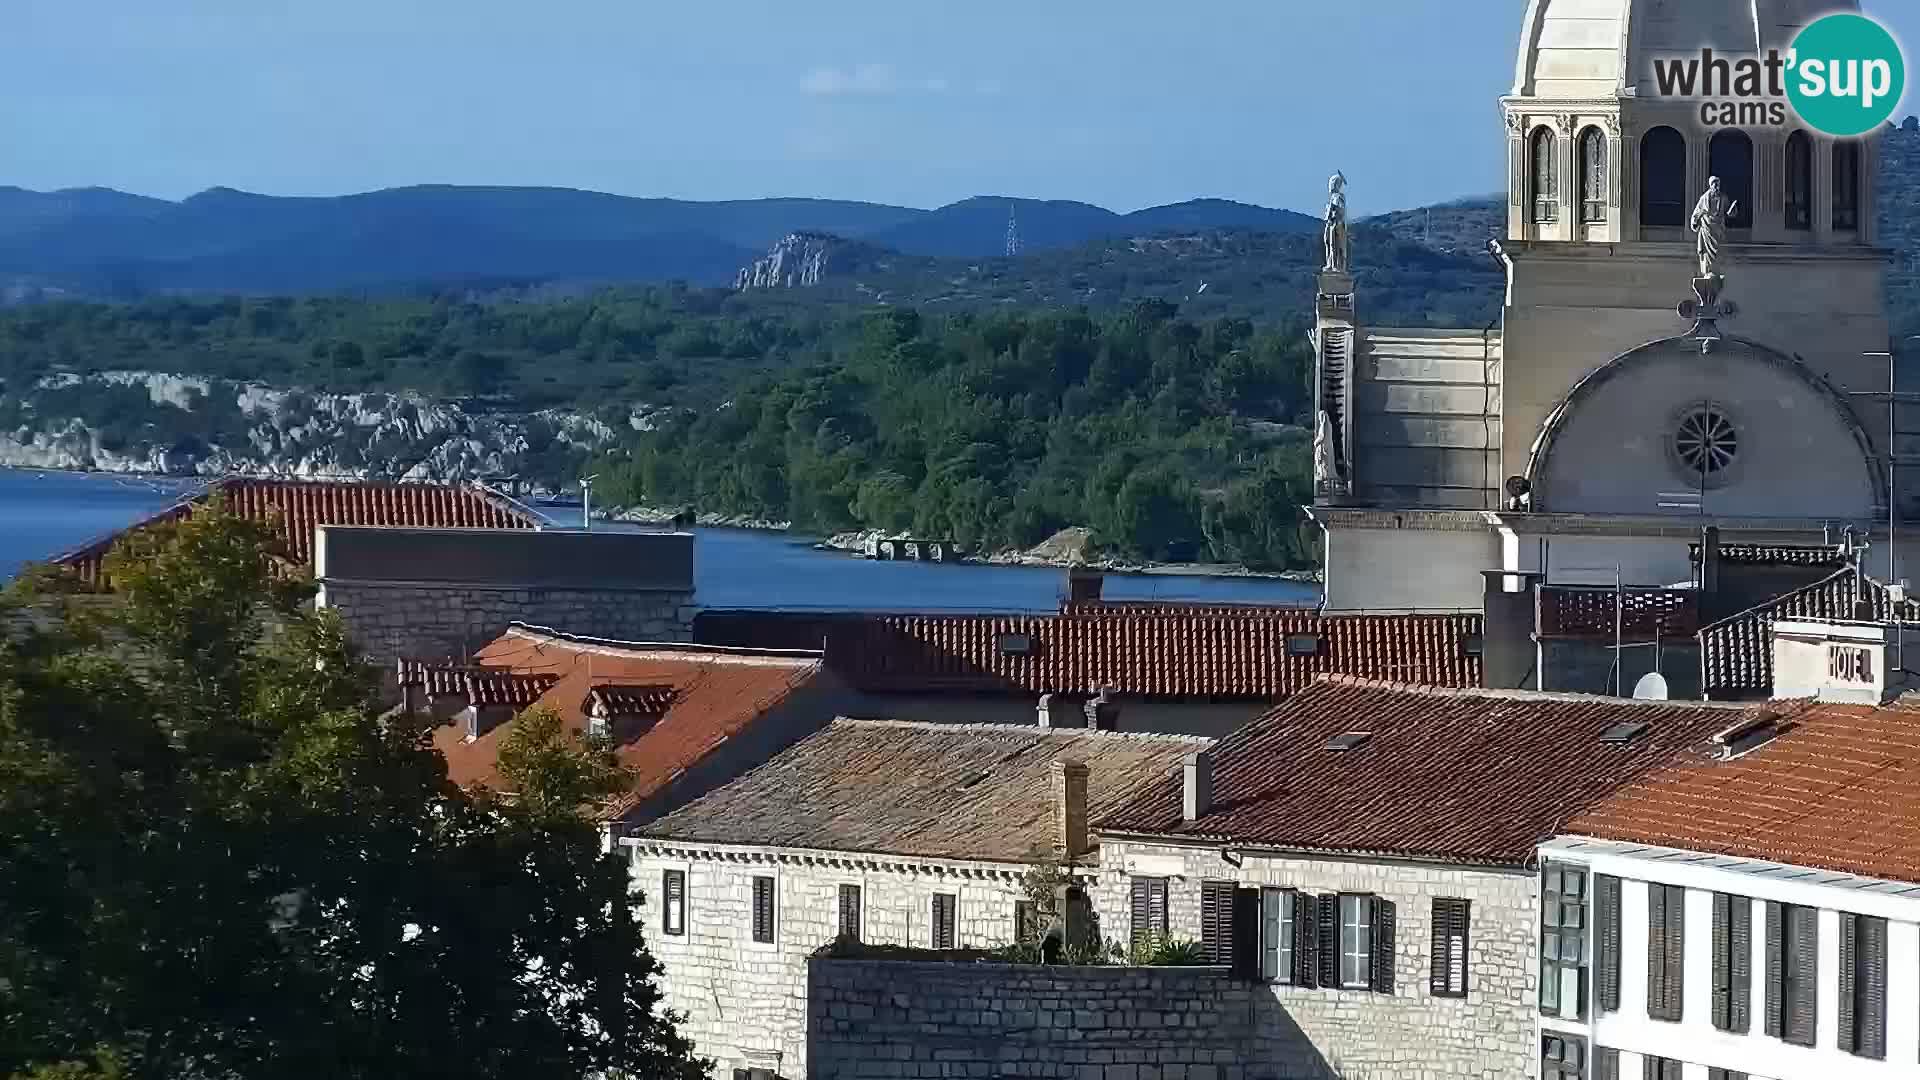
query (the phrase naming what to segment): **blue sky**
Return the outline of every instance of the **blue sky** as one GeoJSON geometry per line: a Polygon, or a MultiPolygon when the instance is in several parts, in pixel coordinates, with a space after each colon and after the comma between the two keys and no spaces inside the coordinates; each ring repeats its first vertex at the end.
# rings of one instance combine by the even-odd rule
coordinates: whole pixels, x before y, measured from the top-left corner
{"type": "MultiPolygon", "coordinates": [[[[1209,195],[1316,211],[1332,168],[1348,173],[1354,206],[1368,213],[1494,190],[1501,184],[1502,131],[1494,101],[1510,84],[1524,0],[1225,0],[1180,4],[1142,0],[705,0],[5,0],[0,43],[0,183],[41,189],[94,184],[174,198],[217,184],[277,194],[332,194],[414,183],[540,184],[701,199],[810,195],[932,206],[976,194],[1080,199],[1121,210],[1209,195]]],[[[1920,61],[1920,2],[1867,0],[1920,61]]]]}

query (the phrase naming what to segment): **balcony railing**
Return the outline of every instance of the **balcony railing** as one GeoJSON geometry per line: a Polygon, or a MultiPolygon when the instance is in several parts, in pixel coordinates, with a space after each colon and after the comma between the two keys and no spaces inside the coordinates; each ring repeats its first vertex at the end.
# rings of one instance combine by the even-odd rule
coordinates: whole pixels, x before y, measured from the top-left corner
{"type": "Polygon", "coordinates": [[[1628,639],[1649,640],[1657,633],[1664,638],[1691,638],[1700,628],[1698,597],[1694,590],[1628,588],[1621,590],[1604,586],[1561,586],[1543,586],[1540,596],[1539,634],[1543,637],[1612,637],[1617,631],[1628,639]]]}

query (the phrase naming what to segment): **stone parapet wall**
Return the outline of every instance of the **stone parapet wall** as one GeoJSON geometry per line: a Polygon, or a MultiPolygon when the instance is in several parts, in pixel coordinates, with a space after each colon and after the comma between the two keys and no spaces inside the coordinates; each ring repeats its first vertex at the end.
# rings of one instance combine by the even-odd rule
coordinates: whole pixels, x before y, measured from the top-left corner
{"type": "Polygon", "coordinates": [[[526,587],[329,581],[323,584],[319,604],[338,612],[351,637],[371,661],[386,666],[401,657],[432,659],[467,656],[505,631],[515,621],[578,635],[641,642],[691,641],[692,590],[651,591],[562,589],[526,587]]]}
{"type": "Polygon", "coordinates": [[[815,959],[808,962],[808,1076],[814,1080],[939,1077],[1029,1077],[1071,1080],[1306,1080],[1334,1075],[1272,996],[1218,968],[1056,967],[815,959]]]}

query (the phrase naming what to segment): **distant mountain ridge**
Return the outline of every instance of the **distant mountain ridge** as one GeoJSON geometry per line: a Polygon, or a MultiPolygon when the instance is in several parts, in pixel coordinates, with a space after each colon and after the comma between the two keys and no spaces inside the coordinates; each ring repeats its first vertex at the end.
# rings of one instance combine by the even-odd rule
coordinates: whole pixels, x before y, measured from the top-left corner
{"type": "Polygon", "coordinates": [[[280,197],[216,187],[177,202],[94,188],[41,192],[0,186],[0,288],[17,294],[126,298],[172,292],[305,293],[503,280],[682,281],[703,285],[728,283],[783,237],[798,233],[830,234],[910,255],[978,257],[1004,255],[1009,215],[1015,218],[1024,251],[1070,248],[1102,237],[1175,228],[1242,228],[1301,233],[1318,227],[1308,215],[1210,198],[1123,214],[1083,203],[980,197],[932,210],[841,200],[786,198],[713,202],[628,197],[573,189],[429,185],[334,197],[280,197]]]}

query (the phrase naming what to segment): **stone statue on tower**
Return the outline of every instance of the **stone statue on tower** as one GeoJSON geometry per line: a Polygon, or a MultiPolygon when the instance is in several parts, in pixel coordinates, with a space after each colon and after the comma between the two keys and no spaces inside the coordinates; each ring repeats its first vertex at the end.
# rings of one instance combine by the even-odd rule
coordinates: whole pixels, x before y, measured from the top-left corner
{"type": "Polygon", "coordinates": [[[1723,191],[1721,179],[1716,176],[1709,179],[1707,188],[1692,211],[1689,223],[1690,230],[1696,233],[1696,245],[1700,278],[1707,279],[1721,277],[1727,248],[1729,220],[1738,210],[1738,201],[1728,201],[1723,191]]]}
{"type": "Polygon", "coordinates": [[[1343,174],[1337,171],[1329,180],[1330,194],[1325,213],[1324,238],[1326,259],[1323,272],[1347,273],[1350,267],[1350,251],[1345,190],[1346,181],[1343,174]]]}

